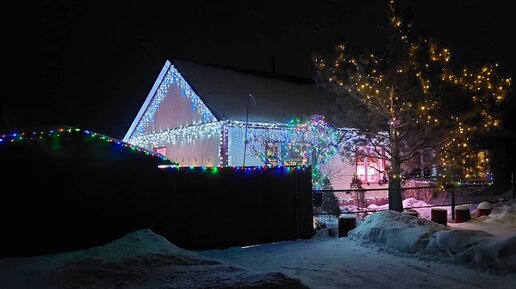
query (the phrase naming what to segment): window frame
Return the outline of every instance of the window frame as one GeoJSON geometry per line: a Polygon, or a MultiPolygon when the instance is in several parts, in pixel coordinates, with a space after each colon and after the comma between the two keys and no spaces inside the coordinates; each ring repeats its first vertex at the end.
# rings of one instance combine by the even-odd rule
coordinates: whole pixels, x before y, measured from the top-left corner
{"type": "Polygon", "coordinates": [[[384,174],[386,164],[386,160],[382,158],[377,158],[366,155],[369,150],[374,150],[374,147],[368,146],[362,146],[358,149],[366,153],[357,154],[355,158],[355,172],[357,176],[363,183],[379,182],[384,178],[385,172],[384,174]],[[359,168],[361,165],[363,168],[363,175],[359,174],[359,168]],[[371,168],[370,164],[376,164],[376,168],[371,168]],[[370,170],[373,170],[377,173],[370,174],[370,170]],[[360,156],[364,160],[358,161],[360,156]],[[372,176],[376,176],[373,179],[372,176]]]}
{"type": "Polygon", "coordinates": [[[164,146],[153,147],[153,151],[162,155],[166,157],[167,157],[167,147],[166,145],[162,145],[164,146]],[[164,149],[164,153],[162,152],[164,149]]]}

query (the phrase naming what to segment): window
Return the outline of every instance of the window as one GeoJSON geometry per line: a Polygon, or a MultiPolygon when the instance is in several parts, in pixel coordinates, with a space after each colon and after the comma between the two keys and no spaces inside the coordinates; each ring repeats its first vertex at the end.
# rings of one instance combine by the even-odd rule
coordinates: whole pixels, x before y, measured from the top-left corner
{"type": "Polygon", "coordinates": [[[158,153],[161,154],[166,157],[167,155],[167,151],[166,146],[160,146],[162,147],[157,147],[153,148],[153,151],[158,153]]]}
{"type": "Polygon", "coordinates": [[[422,160],[423,176],[426,177],[436,177],[437,175],[436,155],[435,150],[427,148],[429,149],[424,149],[422,153],[422,160]]]}
{"type": "Polygon", "coordinates": [[[267,162],[274,166],[277,166],[279,161],[279,157],[278,152],[279,154],[279,148],[277,143],[271,142],[266,142],[266,149],[265,147],[266,153],[266,158],[267,162]]]}
{"type": "Polygon", "coordinates": [[[431,148],[427,148],[414,152],[414,153],[410,161],[406,162],[403,169],[406,170],[407,175],[412,178],[426,178],[435,177],[437,173],[436,167],[435,152],[431,148]]]}
{"type": "Polygon", "coordinates": [[[305,154],[306,147],[303,145],[288,145],[281,142],[276,142],[270,141],[265,143],[265,162],[274,166],[281,165],[293,166],[298,165],[304,165],[308,163],[308,160],[305,154]]]}
{"type": "Polygon", "coordinates": [[[478,176],[480,180],[488,181],[490,176],[490,151],[488,150],[479,150],[477,154],[477,164],[476,169],[478,176]]]}
{"type": "Polygon", "coordinates": [[[373,157],[377,154],[373,148],[367,147],[362,147],[357,151],[356,164],[357,166],[356,171],[358,178],[363,182],[379,182],[383,180],[384,171],[385,167],[385,160],[378,158],[373,157]]]}

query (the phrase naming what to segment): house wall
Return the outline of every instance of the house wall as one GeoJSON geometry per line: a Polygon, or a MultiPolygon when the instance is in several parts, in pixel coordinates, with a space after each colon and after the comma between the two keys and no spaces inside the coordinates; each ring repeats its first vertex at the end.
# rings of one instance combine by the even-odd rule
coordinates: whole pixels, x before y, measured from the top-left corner
{"type": "MultiPolygon", "coordinates": [[[[328,164],[323,164],[323,170],[328,171],[333,190],[345,190],[350,189],[351,180],[356,171],[356,164],[343,160],[340,155],[335,155],[328,164]]],[[[229,153],[229,166],[243,166],[243,159],[245,132],[244,128],[231,127],[228,129],[229,153]]],[[[246,166],[259,166],[264,165],[263,161],[249,150],[249,144],[248,147],[248,152],[246,156],[246,166]]],[[[383,190],[381,191],[371,191],[366,193],[366,198],[376,198],[378,199],[387,198],[388,192],[383,190]]],[[[380,185],[377,183],[364,183],[362,188],[369,189],[378,189],[383,188],[387,189],[388,184],[380,185]]],[[[248,128],[248,138],[254,135],[254,134],[263,132],[265,129],[248,128]]],[[[337,193],[340,200],[345,200],[352,199],[352,195],[344,193],[337,193]]],[[[281,133],[276,133],[276,137],[280,138],[281,133]]]]}
{"type": "MultiPolygon", "coordinates": [[[[325,169],[331,170],[330,177],[330,181],[334,190],[346,190],[350,189],[350,186],[353,176],[356,172],[356,164],[347,162],[347,160],[343,160],[340,155],[335,155],[325,169]]],[[[365,193],[366,199],[382,199],[388,197],[388,184],[381,185],[377,183],[363,183],[362,185],[364,189],[386,189],[379,191],[369,191],[365,193]]],[[[353,199],[353,195],[345,192],[336,192],[338,199],[346,201],[353,199]]]]}
{"type": "Polygon", "coordinates": [[[516,142],[514,139],[497,137],[487,137],[478,143],[478,148],[489,150],[490,166],[490,171],[493,176],[494,184],[492,189],[494,194],[502,194],[511,189],[511,173],[515,168],[510,165],[514,165],[514,157],[511,158],[511,154],[512,150],[509,148],[513,148],[516,142]],[[511,141],[513,145],[510,145],[511,141]]]}
{"type": "MultiPolygon", "coordinates": [[[[228,166],[243,166],[244,156],[244,148],[245,132],[245,128],[233,127],[228,127],[228,166]]],[[[249,152],[249,148],[248,146],[245,162],[245,166],[260,166],[264,165],[263,161],[253,153],[249,152]]],[[[248,128],[248,137],[257,132],[258,131],[264,131],[264,129],[260,129],[248,128]]]]}
{"type": "MultiPolygon", "coordinates": [[[[190,140],[191,141],[185,140],[179,141],[175,143],[166,143],[166,157],[177,162],[178,162],[180,166],[219,166],[219,158],[220,132],[212,135],[201,138],[190,140]]],[[[149,149],[153,149],[151,146],[149,149]]]]}
{"type": "Polygon", "coordinates": [[[350,185],[352,177],[356,172],[356,165],[341,159],[340,155],[334,156],[329,164],[327,164],[325,169],[331,170],[330,176],[330,180],[332,185],[332,188],[337,190],[344,189],[350,189],[350,185]]]}
{"type": "Polygon", "coordinates": [[[182,92],[180,87],[174,84],[171,84],[168,89],[167,97],[160,103],[159,107],[154,116],[154,121],[149,123],[145,130],[145,134],[162,131],[179,127],[202,123],[202,115],[197,110],[193,108],[193,103],[190,98],[182,95],[182,92]]]}

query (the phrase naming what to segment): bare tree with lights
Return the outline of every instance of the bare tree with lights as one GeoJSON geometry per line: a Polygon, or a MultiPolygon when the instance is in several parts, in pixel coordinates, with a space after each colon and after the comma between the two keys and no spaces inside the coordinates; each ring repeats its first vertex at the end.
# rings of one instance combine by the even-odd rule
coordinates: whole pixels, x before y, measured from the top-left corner
{"type": "MultiPolygon", "coordinates": [[[[322,115],[314,115],[300,119],[294,119],[289,122],[290,132],[289,137],[289,141],[285,143],[284,151],[289,155],[287,158],[292,159],[302,159],[310,162],[312,169],[312,187],[315,189],[332,189],[330,180],[335,172],[331,165],[331,159],[338,154],[339,148],[347,134],[329,126],[322,115]]],[[[322,202],[322,206],[314,210],[315,213],[331,213],[336,215],[340,215],[340,210],[338,200],[334,194],[323,194],[322,202]]]]}
{"type": "Polygon", "coordinates": [[[292,128],[289,136],[289,140],[286,144],[285,151],[291,155],[291,158],[295,157],[309,160],[312,167],[312,181],[314,189],[328,189],[330,175],[332,170],[328,165],[333,157],[338,154],[339,147],[345,136],[345,134],[329,126],[321,115],[313,115],[302,120],[298,119],[289,121],[289,126],[292,128]]]}
{"type": "Polygon", "coordinates": [[[288,131],[272,129],[256,129],[251,131],[249,138],[249,145],[247,149],[250,155],[254,156],[260,159],[261,162],[266,165],[271,165],[275,166],[280,165],[286,165],[286,155],[279,148],[282,143],[288,142],[288,131]]]}
{"type": "MultiPolygon", "coordinates": [[[[250,132],[248,152],[252,155],[259,158],[265,165],[302,165],[310,163],[312,170],[312,187],[315,189],[331,189],[331,184],[330,179],[336,172],[331,165],[331,159],[338,154],[339,149],[344,137],[349,136],[344,132],[340,131],[328,125],[323,116],[319,115],[312,115],[312,116],[293,119],[287,123],[283,129],[279,130],[273,130],[265,129],[255,130],[250,132]]],[[[332,194],[323,194],[323,204],[320,209],[325,212],[340,214],[337,198],[332,194]]]]}
{"type": "Polygon", "coordinates": [[[357,137],[345,143],[347,157],[359,155],[384,159],[390,164],[387,171],[389,184],[389,210],[403,211],[401,189],[402,167],[418,153],[425,149],[434,151],[439,171],[438,179],[440,189],[459,180],[465,180],[475,177],[478,171],[474,140],[483,133],[500,125],[500,116],[496,111],[507,96],[512,79],[500,77],[497,64],[457,70],[452,67],[450,50],[442,47],[433,39],[414,32],[413,25],[409,19],[401,16],[394,1],[389,1],[390,19],[393,35],[386,51],[381,54],[366,52],[354,57],[346,45],[341,44],[336,47],[336,56],[330,60],[314,57],[318,83],[341,95],[340,104],[347,112],[339,118],[357,129],[357,137]]]}

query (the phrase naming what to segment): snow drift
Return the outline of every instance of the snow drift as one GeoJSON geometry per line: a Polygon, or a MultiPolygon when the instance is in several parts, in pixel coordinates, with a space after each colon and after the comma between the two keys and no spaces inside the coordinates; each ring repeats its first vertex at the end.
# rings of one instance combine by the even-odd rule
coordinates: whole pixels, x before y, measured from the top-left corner
{"type": "MultiPolygon", "coordinates": [[[[491,213],[489,215],[485,215],[474,219],[475,222],[501,226],[508,227],[516,229],[516,199],[501,203],[496,203],[493,205],[491,213]]],[[[476,210],[472,212],[472,216],[476,216],[477,212],[476,210]]]]}
{"type": "Polygon", "coordinates": [[[201,256],[193,252],[176,247],[161,236],[154,233],[150,230],[139,230],[103,246],[95,247],[87,250],[35,257],[0,259],[0,288],[143,288],[290,288],[307,288],[297,279],[290,278],[281,273],[257,273],[201,256]]]}
{"type": "Polygon", "coordinates": [[[516,272],[516,233],[509,236],[494,236],[485,232],[469,230],[452,230],[442,225],[406,214],[393,211],[383,211],[371,216],[356,228],[348,233],[350,237],[363,243],[379,245],[389,251],[413,254],[423,258],[435,260],[445,260],[467,264],[473,267],[491,270],[498,272],[516,272]]]}

